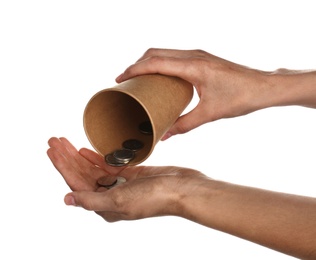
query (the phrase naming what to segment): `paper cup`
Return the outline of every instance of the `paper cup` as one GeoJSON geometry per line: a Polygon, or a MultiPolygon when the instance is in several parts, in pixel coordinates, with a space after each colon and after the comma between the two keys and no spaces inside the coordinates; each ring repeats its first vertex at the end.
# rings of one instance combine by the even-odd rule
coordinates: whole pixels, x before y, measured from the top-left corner
{"type": "Polygon", "coordinates": [[[84,127],[86,135],[91,144],[100,155],[104,156],[122,148],[122,143],[129,139],[137,139],[144,143],[144,147],[136,152],[136,156],[128,165],[136,165],[146,160],[153,151],[156,144],[181,114],[191,100],[193,95],[193,88],[191,84],[179,78],[154,74],[135,77],[119,84],[113,87],[102,90],[94,95],[89,101],[84,111],[84,127]],[[152,126],[153,134],[144,134],[139,129],[140,124],[146,121],[150,121],[152,126]]]}

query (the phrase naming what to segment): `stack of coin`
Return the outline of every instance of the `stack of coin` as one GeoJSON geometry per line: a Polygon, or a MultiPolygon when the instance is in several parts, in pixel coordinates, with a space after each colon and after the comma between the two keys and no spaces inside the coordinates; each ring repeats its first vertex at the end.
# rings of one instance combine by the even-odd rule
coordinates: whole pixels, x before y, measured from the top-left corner
{"type": "Polygon", "coordinates": [[[135,156],[135,152],[131,150],[125,149],[120,149],[115,151],[111,154],[108,154],[105,158],[106,161],[109,165],[114,166],[123,166],[128,164],[135,156]]]}
{"type": "MultiPolygon", "coordinates": [[[[143,148],[144,144],[140,141],[136,139],[129,139],[125,141],[124,141],[122,145],[123,148],[117,150],[112,153],[105,156],[105,160],[109,165],[114,166],[124,166],[128,164],[129,162],[135,158],[135,153],[139,150],[143,148]]],[[[143,133],[148,135],[152,134],[152,127],[150,121],[145,121],[139,125],[139,130],[143,133]]]]}

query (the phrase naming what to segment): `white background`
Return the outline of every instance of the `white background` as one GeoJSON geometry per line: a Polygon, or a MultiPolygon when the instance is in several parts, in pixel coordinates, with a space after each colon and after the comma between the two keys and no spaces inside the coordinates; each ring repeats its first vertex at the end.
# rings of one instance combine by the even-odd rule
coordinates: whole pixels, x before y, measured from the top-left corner
{"type": "MultiPolygon", "coordinates": [[[[114,79],[128,66],[133,63],[150,47],[182,49],[201,49],[237,63],[263,70],[273,70],[281,67],[292,69],[316,69],[315,33],[316,17],[313,1],[296,0],[270,1],[204,1],[200,0],[186,1],[161,0],[157,1],[124,0],[106,1],[33,1],[1,0],[0,5],[0,117],[1,121],[0,150],[1,155],[0,190],[0,259],[232,259],[293,259],[285,255],[249,242],[205,227],[181,218],[167,217],[108,223],[92,212],[64,205],[63,198],[69,189],[46,155],[47,141],[51,136],[65,136],[77,147],[91,147],[84,133],[82,118],[84,107],[93,94],[102,89],[116,85],[114,79]]],[[[312,109],[297,107],[279,107],[262,110],[239,118],[220,120],[203,126],[184,135],[179,135],[159,144],[144,165],[175,165],[198,169],[211,177],[230,182],[272,190],[316,197],[314,178],[315,173],[316,121],[316,112],[312,109]]],[[[196,96],[187,109],[191,109],[197,101],[196,96]]]]}

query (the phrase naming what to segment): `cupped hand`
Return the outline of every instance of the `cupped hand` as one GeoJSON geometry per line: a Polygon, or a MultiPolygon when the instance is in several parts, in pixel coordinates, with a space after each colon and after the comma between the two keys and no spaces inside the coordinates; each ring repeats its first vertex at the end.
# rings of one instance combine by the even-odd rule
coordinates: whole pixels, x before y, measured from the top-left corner
{"type": "Polygon", "coordinates": [[[109,222],[144,218],[149,217],[167,215],[171,215],[184,216],[184,209],[183,200],[194,192],[195,189],[204,184],[208,177],[193,169],[170,166],[151,167],[145,166],[112,167],[106,164],[102,156],[88,149],[83,148],[79,151],[65,138],[57,138],[53,137],[48,142],[50,147],[47,152],[49,157],[56,168],[61,174],[73,192],[70,193],[65,196],[65,203],[68,205],[79,206],[95,212],[109,222]],[[109,189],[105,188],[103,184],[113,182],[113,178],[119,176],[124,177],[126,182],[113,187],[109,189]]]}
{"type": "MultiPolygon", "coordinates": [[[[66,205],[80,206],[87,210],[94,211],[108,222],[112,222],[122,220],[132,220],[166,215],[185,216],[185,207],[184,199],[192,194],[196,188],[203,184],[208,178],[199,172],[191,169],[171,166],[150,167],[148,166],[133,166],[124,168],[118,175],[124,177],[127,181],[110,189],[97,192],[93,191],[78,191],[67,194],[65,198],[66,205]]],[[[106,179],[104,176],[102,179],[106,179]]]]}

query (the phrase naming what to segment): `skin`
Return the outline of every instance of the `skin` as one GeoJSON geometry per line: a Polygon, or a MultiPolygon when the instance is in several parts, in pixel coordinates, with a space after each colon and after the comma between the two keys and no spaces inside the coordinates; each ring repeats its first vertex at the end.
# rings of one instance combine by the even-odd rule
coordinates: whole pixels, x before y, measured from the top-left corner
{"type": "Polygon", "coordinates": [[[185,133],[205,123],[211,122],[223,118],[229,118],[248,114],[257,110],[274,106],[299,105],[309,107],[316,108],[316,93],[315,89],[316,81],[316,71],[292,71],[284,69],[280,69],[272,72],[266,72],[246,67],[223,59],[201,50],[187,50],[149,49],[144,54],[136,63],[128,67],[116,80],[119,83],[139,75],[156,73],[183,78],[192,84],[195,88],[200,100],[197,106],[187,114],[179,118],[163,138],[165,140],[173,135],[185,133]]]}
{"type": "MultiPolygon", "coordinates": [[[[47,153],[52,162],[73,191],[65,196],[66,205],[79,206],[95,212],[109,222],[147,218],[157,216],[172,215],[185,218],[214,229],[222,231],[301,259],[316,259],[316,198],[275,192],[215,180],[196,170],[179,167],[154,167],[144,166],[112,167],[106,164],[102,156],[86,148],[78,150],[65,138],[52,137],[48,142],[49,146],[47,153]],[[126,178],[127,182],[109,189],[103,187],[112,183],[118,175],[126,178]]],[[[257,110],[274,106],[297,105],[316,108],[316,75],[314,71],[291,71],[282,69],[271,72],[264,72],[233,63],[199,50],[190,51],[150,49],[140,59],[116,79],[118,83],[138,75],[156,73],[181,77],[191,83],[195,87],[201,101],[191,112],[179,118],[163,139],[166,139],[173,135],[185,133],[201,125],[215,120],[248,114],[257,110]]]]}

